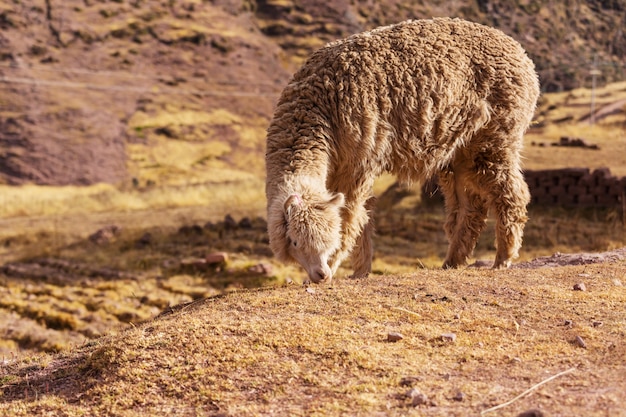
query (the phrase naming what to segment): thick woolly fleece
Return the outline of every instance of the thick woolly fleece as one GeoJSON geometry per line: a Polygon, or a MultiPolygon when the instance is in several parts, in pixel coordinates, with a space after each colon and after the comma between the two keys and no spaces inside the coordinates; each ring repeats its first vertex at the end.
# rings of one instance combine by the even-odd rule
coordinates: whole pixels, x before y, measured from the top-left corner
{"type": "Polygon", "coordinates": [[[427,179],[437,173],[446,201],[447,219],[444,228],[450,243],[444,267],[456,267],[465,263],[472,253],[490,208],[496,217],[496,268],[508,267],[520,249],[529,194],[520,169],[522,138],[532,119],[539,94],[538,79],[532,62],[518,43],[498,30],[459,19],[438,18],[408,21],[362,33],[329,44],[314,53],[293,77],[282,93],[268,131],[266,161],[267,176],[268,228],[271,248],[279,260],[300,262],[314,282],[331,278],[342,261],[351,253],[356,277],[370,273],[372,256],[373,180],[383,172],[391,172],[404,182],[427,179]]]}

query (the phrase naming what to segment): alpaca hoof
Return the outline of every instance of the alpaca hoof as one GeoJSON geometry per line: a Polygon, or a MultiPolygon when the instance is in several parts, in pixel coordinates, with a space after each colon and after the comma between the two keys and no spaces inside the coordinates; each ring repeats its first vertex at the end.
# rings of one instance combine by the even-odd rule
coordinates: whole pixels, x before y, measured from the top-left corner
{"type": "Polygon", "coordinates": [[[458,261],[447,260],[443,262],[442,269],[456,269],[460,267],[464,266],[468,263],[465,261],[460,262],[458,261]]]}
{"type": "Polygon", "coordinates": [[[496,260],[493,265],[492,269],[497,270],[503,270],[508,269],[511,265],[512,261],[509,259],[501,261],[496,260]]]}

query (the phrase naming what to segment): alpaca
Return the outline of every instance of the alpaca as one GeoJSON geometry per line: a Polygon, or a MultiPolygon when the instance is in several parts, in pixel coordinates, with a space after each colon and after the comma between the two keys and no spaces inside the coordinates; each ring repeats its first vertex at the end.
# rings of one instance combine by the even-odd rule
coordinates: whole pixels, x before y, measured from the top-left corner
{"type": "Polygon", "coordinates": [[[538,78],[532,62],[518,43],[498,30],[459,19],[436,18],[427,20],[414,20],[379,28],[330,43],[314,53],[293,76],[281,95],[267,133],[266,184],[268,227],[271,248],[278,260],[300,263],[312,282],[330,281],[341,263],[351,254],[355,277],[364,277],[371,273],[373,217],[373,182],[381,173],[390,172],[402,182],[422,181],[438,174],[446,203],[445,231],[449,242],[449,247],[443,266],[449,268],[465,265],[484,226],[489,209],[496,217],[496,253],[494,268],[508,268],[520,249],[530,195],[520,169],[522,138],[532,119],[539,94],[538,78]]]}

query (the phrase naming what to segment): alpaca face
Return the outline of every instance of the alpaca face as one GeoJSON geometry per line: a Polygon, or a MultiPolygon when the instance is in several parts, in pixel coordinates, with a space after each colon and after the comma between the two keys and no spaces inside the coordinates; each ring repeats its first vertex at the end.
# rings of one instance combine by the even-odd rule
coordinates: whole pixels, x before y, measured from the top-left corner
{"type": "Polygon", "coordinates": [[[298,263],[305,269],[310,280],[315,283],[332,280],[333,272],[328,263],[330,257],[341,247],[341,220],[340,211],[343,206],[344,200],[343,194],[335,194],[329,199],[306,201],[298,194],[291,194],[281,207],[269,213],[270,225],[270,244],[274,252],[279,259],[298,263]]]}

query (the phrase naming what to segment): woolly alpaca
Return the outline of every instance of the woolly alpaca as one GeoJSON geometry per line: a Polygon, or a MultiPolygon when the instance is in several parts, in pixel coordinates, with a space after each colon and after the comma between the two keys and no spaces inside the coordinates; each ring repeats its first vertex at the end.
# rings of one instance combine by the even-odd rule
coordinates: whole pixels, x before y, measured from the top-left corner
{"type": "Polygon", "coordinates": [[[330,280],[339,266],[351,252],[355,278],[365,276],[371,271],[373,216],[372,182],[383,172],[391,172],[404,182],[424,180],[438,173],[446,204],[447,219],[444,228],[449,241],[444,267],[457,267],[466,263],[485,224],[489,208],[496,216],[496,255],[494,268],[506,268],[518,254],[527,217],[526,206],[531,198],[519,166],[523,135],[531,121],[539,94],[538,79],[532,62],[518,43],[498,30],[458,19],[439,19],[408,21],[359,34],[331,43],[314,53],[294,75],[282,93],[268,130],[266,159],[269,244],[279,260],[299,262],[305,269],[312,282],[330,280]]]}

